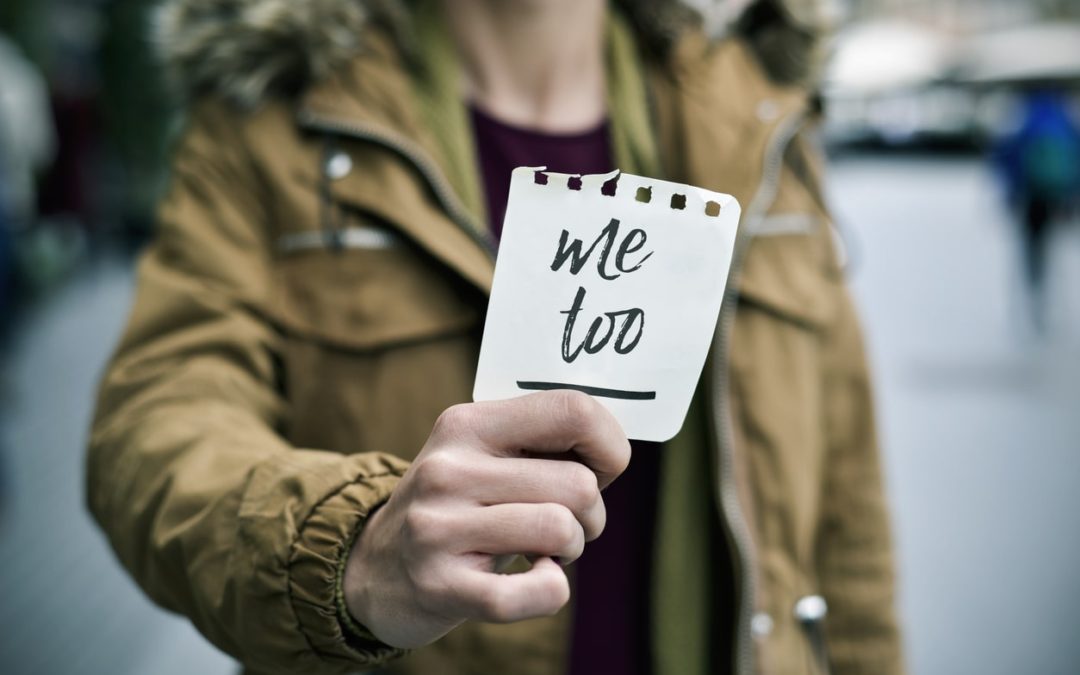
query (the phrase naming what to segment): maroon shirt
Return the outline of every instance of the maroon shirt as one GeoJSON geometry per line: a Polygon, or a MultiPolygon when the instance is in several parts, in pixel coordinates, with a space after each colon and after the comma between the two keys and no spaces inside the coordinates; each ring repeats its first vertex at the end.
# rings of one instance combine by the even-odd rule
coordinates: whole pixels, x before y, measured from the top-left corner
{"type": "MultiPolygon", "coordinates": [[[[570,572],[575,581],[573,628],[569,674],[647,675],[651,669],[649,623],[649,590],[661,444],[633,441],[632,459],[627,471],[604,492],[608,523],[602,536],[589,544],[570,572]]],[[[501,234],[512,170],[520,166],[545,166],[553,172],[577,174],[607,173],[614,169],[608,123],[575,134],[550,134],[508,125],[472,107],[471,116],[491,228],[497,239],[501,234]]]]}

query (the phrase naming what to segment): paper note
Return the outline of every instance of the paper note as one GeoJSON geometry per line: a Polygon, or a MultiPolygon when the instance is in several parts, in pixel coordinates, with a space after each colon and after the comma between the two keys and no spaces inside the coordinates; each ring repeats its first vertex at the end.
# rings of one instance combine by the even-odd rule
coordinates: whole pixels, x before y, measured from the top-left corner
{"type": "Polygon", "coordinates": [[[739,203],[731,196],[690,186],[625,174],[570,176],[527,167],[514,170],[482,343],[474,394],[476,401],[510,398],[541,390],[574,389],[591,394],[617,417],[629,438],[656,441],[670,440],[681,428],[714,333],[728,275],[740,213],[739,203]]]}

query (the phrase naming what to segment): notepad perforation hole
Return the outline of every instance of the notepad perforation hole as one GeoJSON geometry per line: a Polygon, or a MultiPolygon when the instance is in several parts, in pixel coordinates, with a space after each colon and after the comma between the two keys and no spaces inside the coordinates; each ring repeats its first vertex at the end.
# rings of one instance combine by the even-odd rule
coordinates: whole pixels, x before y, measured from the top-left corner
{"type": "Polygon", "coordinates": [[[601,194],[610,197],[616,196],[617,192],[619,176],[618,175],[603,183],[601,187],[601,194]]]}

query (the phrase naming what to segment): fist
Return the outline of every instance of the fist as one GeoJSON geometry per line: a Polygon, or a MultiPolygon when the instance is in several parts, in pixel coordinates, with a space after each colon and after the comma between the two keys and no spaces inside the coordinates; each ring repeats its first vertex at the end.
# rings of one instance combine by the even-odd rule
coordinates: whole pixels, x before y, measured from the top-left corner
{"type": "Polygon", "coordinates": [[[569,599],[569,584],[561,566],[579,557],[586,543],[600,535],[606,520],[601,491],[628,466],[631,445],[614,417],[590,396],[572,391],[549,391],[502,401],[457,405],[445,411],[436,422],[429,439],[385,505],[371,516],[350,552],[345,568],[344,589],[348,611],[382,642],[407,649],[431,643],[465,620],[506,623],[556,613],[569,599]],[[519,553],[533,560],[531,570],[518,574],[499,574],[500,565],[519,553]]]}

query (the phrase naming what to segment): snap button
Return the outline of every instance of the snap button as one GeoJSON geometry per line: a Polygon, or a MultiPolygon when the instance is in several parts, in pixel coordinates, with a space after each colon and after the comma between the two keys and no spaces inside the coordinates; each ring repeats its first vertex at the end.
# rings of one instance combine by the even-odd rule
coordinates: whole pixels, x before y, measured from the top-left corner
{"type": "Polygon", "coordinates": [[[794,615],[797,620],[805,624],[812,624],[817,623],[823,620],[827,614],[827,604],[824,598],[819,595],[809,595],[801,598],[794,604],[794,615]]]}
{"type": "Polygon", "coordinates": [[[326,159],[324,169],[326,176],[333,180],[338,180],[345,177],[351,172],[353,165],[351,157],[346,153],[342,151],[335,151],[326,159]]]}
{"type": "Polygon", "coordinates": [[[780,113],[780,106],[774,99],[764,99],[757,105],[756,114],[760,121],[765,122],[770,122],[776,119],[780,113]]]}
{"type": "Polygon", "coordinates": [[[772,632],[774,626],[774,622],[771,616],[767,613],[763,611],[754,614],[751,620],[750,628],[752,636],[759,639],[766,637],[772,632]]]}

